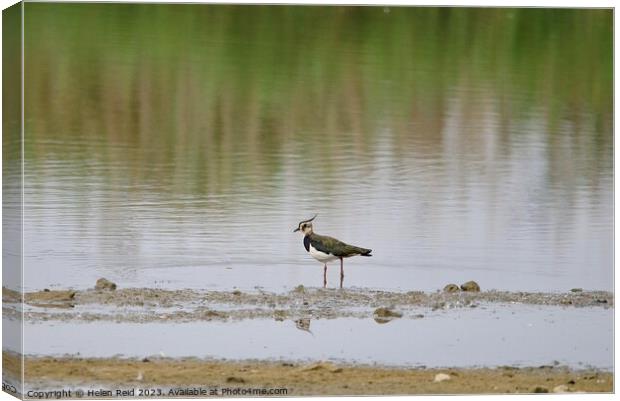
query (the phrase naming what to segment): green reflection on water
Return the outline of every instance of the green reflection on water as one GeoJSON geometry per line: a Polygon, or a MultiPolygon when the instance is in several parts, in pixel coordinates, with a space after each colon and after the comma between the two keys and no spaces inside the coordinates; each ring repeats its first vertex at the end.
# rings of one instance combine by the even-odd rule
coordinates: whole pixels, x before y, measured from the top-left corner
{"type": "Polygon", "coordinates": [[[389,131],[395,137],[394,157],[410,147],[412,138],[429,152],[441,152],[442,137],[453,97],[463,100],[463,130],[477,137],[476,121],[490,109],[498,116],[497,137],[501,144],[524,129],[514,129],[536,114],[548,136],[550,162],[567,156],[557,143],[567,121],[572,126],[570,134],[587,161],[597,160],[600,165],[578,170],[585,175],[611,168],[612,118],[612,10],[352,7],[26,3],[26,153],[31,167],[44,157],[80,161],[96,158],[106,165],[120,164],[129,168],[128,183],[139,183],[156,176],[162,190],[197,192],[224,190],[250,171],[254,177],[269,177],[282,170],[282,161],[293,143],[304,145],[303,157],[313,160],[327,176],[335,174],[339,165],[333,160],[344,147],[363,153],[374,146],[382,132],[389,131]],[[60,143],[81,142],[81,147],[56,146],[60,143]]]}

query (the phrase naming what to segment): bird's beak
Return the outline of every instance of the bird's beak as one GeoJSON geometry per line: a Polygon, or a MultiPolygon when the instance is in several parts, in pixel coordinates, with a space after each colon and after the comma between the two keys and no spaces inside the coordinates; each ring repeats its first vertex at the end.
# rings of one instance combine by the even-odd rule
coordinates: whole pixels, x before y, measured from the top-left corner
{"type": "Polygon", "coordinates": [[[301,230],[298,228],[294,229],[293,232],[296,232],[301,230]]]}

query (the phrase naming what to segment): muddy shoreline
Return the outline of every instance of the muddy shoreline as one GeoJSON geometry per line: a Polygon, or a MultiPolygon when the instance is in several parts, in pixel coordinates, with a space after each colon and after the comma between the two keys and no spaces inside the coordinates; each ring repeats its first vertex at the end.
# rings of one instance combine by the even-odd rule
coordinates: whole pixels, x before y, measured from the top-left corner
{"type": "MultiPolygon", "coordinates": [[[[503,367],[498,368],[434,369],[415,368],[411,369],[359,366],[321,362],[222,361],[214,360],[156,358],[148,359],[95,358],[91,359],[73,358],[25,357],[25,376],[29,389],[90,388],[115,390],[122,388],[157,388],[168,393],[169,389],[194,387],[211,388],[286,388],[288,395],[359,395],[500,393],[571,392],[613,392],[613,373],[594,370],[571,370],[565,367],[544,366],[523,368],[503,367]]],[[[17,354],[3,352],[3,363],[7,374],[17,377],[19,370],[19,358],[17,354]]]]}
{"type": "MultiPolygon", "coordinates": [[[[63,321],[116,321],[120,322],[187,321],[267,318],[278,320],[307,318],[326,319],[346,317],[375,318],[380,311],[386,309],[395,312],[396,317],[421,318],[427,313],[439,310],[518,304],[548,306],[614,308],[614,293],[602,291],[571,291],[563,293],[508,292],[504,291],[461,292],[395,292],[360,289],[337,289],[305,288],[300,286],[287,293],[224,291],[170,290],[141,288],[133,288],[113,290],[73,290],[32,292],[24,294],[25,303],[24,318],[30,321],[58,320],[63,321]]],[[[3,288],[4,316],[18,318],[21,314],[20,293],[3,288]]]]}
{"type": "MultiPolygon", "coordinates": [[[[64,356],[29,355],[25,359],[25,377],[29,390],[54,390],[59,388],[116,390],[123,389],[155,388],[164,391],[158,398],[167,396],[170,389],[206,388],[287,389],[286,394],[267,394],[271,396],[332,395],[364,395],[572,392],[613,392],[613,373],[605,369],[572,365],[560,366],[560,362],[539,366],[526,365],[498,367],[491,365],[440,368],[408,365],[404,367],[325,362],[322,357],[298,361],[262,359],[251,360],[209,359],[178,357],[120,357],[116,356],[86,357],[71,353],[64,356]]],[[[225,321],[252,319],[294,320],[298,329],[304,330],[311,319],[334,319],[348,317],[374,320],[381,324],[392,319],[422,319],[441,315],[442,311],[475,308],[483,313],[509,310],[512,315],[529,305],[576,311],[581,307],[585,313],[614,308],[614,296],[611,292],[578,290],[559,293],[508,292],[503,291],[457,292],[397,292],[357,289],[336,290],[298,287],[287,293],[227,291],[168,290],[141,288],[38,291],[23,294],[24,304],[20,304],[22,294],[3,288],[4,317],[19,319],[23,316],[29,322],[91,322],[96,321],[126,323],[225,321]]],[[[20,356],[11,352],[2,352],[6,377],[15,379],[20,376],[20,356]]]]}

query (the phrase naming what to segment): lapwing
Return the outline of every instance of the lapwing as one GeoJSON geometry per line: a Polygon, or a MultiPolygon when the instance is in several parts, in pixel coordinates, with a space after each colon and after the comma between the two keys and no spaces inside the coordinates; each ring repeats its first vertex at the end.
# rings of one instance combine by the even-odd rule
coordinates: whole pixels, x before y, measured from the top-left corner
{"type": "Polygon", "coordinates": [[[296,327],[298,329],[310,333],[313,337],[314,335],[310,329],[311,318],[301,318],[295,321],[296,327]]]}
{"type": "Polygon", "coordinates": [[[343,259],[357,255],[370,257],[372,250],[347,244],[337,239],[327,236],[316,234],[313,230],[312,221],[318,216],[316,215],[308,220],[301,221],[293,232],[301,231],[304,236],[303,243],[306,250],[310,255],[318,261],[324,264],[324,288],[327,284],[327,263],[339,259],[341,268],[340,275],[340,287],[342,287],[344,276],[343,263],[343,259]]]}

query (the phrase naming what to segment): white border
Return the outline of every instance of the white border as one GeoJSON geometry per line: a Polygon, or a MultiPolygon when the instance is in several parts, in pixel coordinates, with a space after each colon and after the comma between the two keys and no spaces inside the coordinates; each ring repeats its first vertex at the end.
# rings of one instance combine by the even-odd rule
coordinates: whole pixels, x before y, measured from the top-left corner
{"type": "MultiPolygon", "coordinates": [[[[191,3],[214,4],[291,4],[314,5],[377,5],[400,6],[454,6],[485,7],[522,7],[595,8],[615,8],[615,2],[607,0],[538,0],[507,1],[489,0],[454,0],[444,1],[436,0],[414,1],[380,0],[371,1],[365,0],[341,0],[337,2],[326,0],[305,1],[301,0],[290,1],[278,0],[271,0],[267,2],[258,0],[246,0],[242,2],[204,1],[160,0],[135,0],[122,2],[127,3],[191,3]]],[[[618,178],[615,161],[619,154],[615,139],[615,121],[618,116],[618,109],[614,101],[614,189],[618,186],[618,178]]],[[[452,400],[455,396],[400,396],[398,400],[452,400]]],[[[615,61],[615,52],[619,37],[614,10],[614,78],[618,71],[615,61]]],[[[476,395],[458,397],[483,398],[490,401],[501,400],[506,395],[476,395]]],[[[620,398],[617,394],[612,395],[598,394],[587,394],[588,399],[611,399],[620,398]]],[[[24,115],[24,78],[22,73],[22,156],[23,155],[24,115]]],[[[569,394],[560,396],[562,400],[584,399],[584,394],[569,394]]],[[[4,9],[16,3],[16,1],[6,0],[0,0],[0,7],[4,9]]],[[[618,248],[616,226],[614,224],[614,267],[616,251],[618,248]]],[[[512,395],[509,400],[523,400],[535,396],[521,395],[512,395]]],[[[24,65],[23,55],[24,13],[22,8],[22,72],[24,65]]],[[[0,392],[0,401],[16,399],[6,393],[0,392]]],[[[77,0],[62,0],[66,2],[75,2],[94,3],[103,1],[77,0]]],[[[620,204],[614,191],[614,222],[616,209],[620,204]]],[[[358,400],[360,397],[339,397],[338,399],[343,401],[358,400]]],[[[558,395],[539,395],[543,400],[552,397],[557,400],[558,395]]],[[[615,360],[615,366],[618,366],[619,359],[614,344],[615,360]]],[[[330,399],[326,397],[312,397],[313,400],[323,401],[330,399]]],[[[374,399],[385,400],[393,399],[395,397],[370,397],[374,399]]],[[[618,333],[617,319],[614,319],[614,334],[618,333]]],[[[617,81],[614,79],[614,100],[618,87],[617,81]]],[[[614,289],[618,283],[618,276],[614,275],[614,289]]],[[[23,252],[23,214],[22,216],[22,256],[23,252]]],[[[22,212],[23,210],[23,180],[22,182],[22,212]]],[[[24,165],[24,161],[22,157],[22,172],[24,165]]],[[[0,17],[0,33],[2,23],[0,17]]],[[[237,398],[239,400],[255,400],[237,398]]],[[[291,400],[294,398],[282,398],[291,400]]]]}

